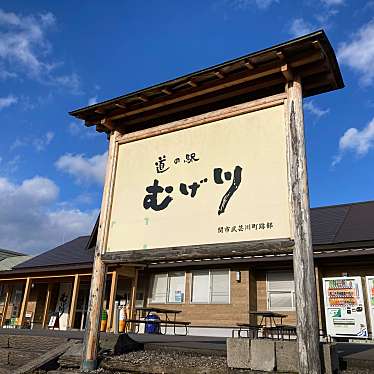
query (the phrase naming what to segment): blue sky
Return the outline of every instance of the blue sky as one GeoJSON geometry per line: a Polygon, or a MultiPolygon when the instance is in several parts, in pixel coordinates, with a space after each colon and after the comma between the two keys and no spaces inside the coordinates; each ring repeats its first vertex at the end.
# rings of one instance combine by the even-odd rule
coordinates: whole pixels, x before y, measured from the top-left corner
{"type": "Polygon", "coordinates": [[[299,1],[271,0],[139,1],[83,1],[79,2],[67,1],[0,1],[0,120],[2,131],[0,142],[0,247],[37,253],[80,235],[89,233],[97,215],[100,204],[107,143],[105,136],[96,133],[68,115],[68,111],[145,87],[264,48],[321,28],[325,30],[338,56],[346,88],[306,100],[304,105],[311,207],[374,199],[374,0],[303,0],[299,1]]]}

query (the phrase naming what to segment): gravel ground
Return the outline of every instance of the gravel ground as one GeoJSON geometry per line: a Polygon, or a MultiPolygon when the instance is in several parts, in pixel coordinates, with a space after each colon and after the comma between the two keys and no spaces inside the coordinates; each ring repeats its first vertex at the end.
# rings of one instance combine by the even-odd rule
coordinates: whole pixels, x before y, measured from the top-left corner
{"type": "Polygon", "coordinates": [[[124,355],[106,358],[101,365],[106,369],[109,366],[115,369],[126,369],[126,367],[133,367],[140,370],[141,368],[148,369],[153,369],[155,373],[163,372],[168,373],[186,372],[197,373],[212,373],[222,374],[231,372],[227,369],[226,357],[214,356],[203,356],[192,353],[172,351],[161,351],[154,350],[150,351],[142,351],[132,352],[124,355]]]}

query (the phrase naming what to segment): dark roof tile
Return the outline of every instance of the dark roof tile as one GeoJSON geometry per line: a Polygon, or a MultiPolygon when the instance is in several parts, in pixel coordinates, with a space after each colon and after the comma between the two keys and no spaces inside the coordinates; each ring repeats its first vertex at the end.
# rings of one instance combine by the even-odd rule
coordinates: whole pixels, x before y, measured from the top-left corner
{"type": "Polygon", "coordinates": [[[313,245],[346,243],[351,242],[374,241],[374,201],[369,201],[365,202],[355,203],[315,208],[311,208],[311,220],[313,245]]]}
{"type": "Polygon", "coordinates": [[[87,244],[91,236],[82,236],[63,244],[55,248],[36,256],[31,259],[20,264],[14,267],[14,269],[41,267],[76,264],[93,263],[93,249],[87,249],[87,244]]]}

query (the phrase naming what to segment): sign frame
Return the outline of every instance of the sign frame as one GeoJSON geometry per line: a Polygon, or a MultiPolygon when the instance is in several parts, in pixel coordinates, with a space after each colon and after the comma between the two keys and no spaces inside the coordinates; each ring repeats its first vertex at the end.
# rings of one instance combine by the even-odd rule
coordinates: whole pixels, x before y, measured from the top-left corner
{"type": "MultiPolygon", "coordinates": [[[[162,259],[170,261],[184,259],[204,258],[211,256],[226,256],[234,254],[245,255],[292,254],[294,242],[290,237],[274,239],[205,244],[160,248],[130,250],[126,251],[116,251],[107,252],[109,225],[111,215],[119,149],[120,146],[128,143],[185,129],[248,113],[277,106],[283,105],[285,116],[287,112],[287,93],[282,93],[232,106],[158,126],[126,134],[122,134],[115,130],[110,136],[110,151],[108,158],[107,172],[113,178],[109,186],[105,186],[103,198],[108,202],[100,214],[100,222],[102,238],[101,254],[103,260],[106,264],[115,263],[121,261],[135,263],[148,263],[162,259]],[[104,210],[106,214],[104,219],[104,210]]],[[[289,207],[291,232],[292,238],[292,219],[291,192],[288,186],[289,207]]],[[[286,153],[289,154],[289,133],[286,121],[286,153]]],[[[289,175],[289,166],[287,161],[287,175],[289,175]]]]}

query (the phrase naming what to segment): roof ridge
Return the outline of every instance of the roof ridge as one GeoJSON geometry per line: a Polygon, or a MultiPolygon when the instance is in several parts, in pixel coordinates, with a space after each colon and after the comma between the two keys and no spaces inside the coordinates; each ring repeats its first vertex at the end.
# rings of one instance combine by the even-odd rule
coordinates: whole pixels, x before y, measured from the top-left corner
{"type": "Polygon", "coordinates": [[[310,209],[312,210],[323,209],[335,207],[340,207],[347,206],[358,205],[363,204],[374,203],[374,200],[365,200],[367,201],[362,201],[349,203],[335,204],[331,205],[327,205],[316,207],[311,207],[310,209]]]}

